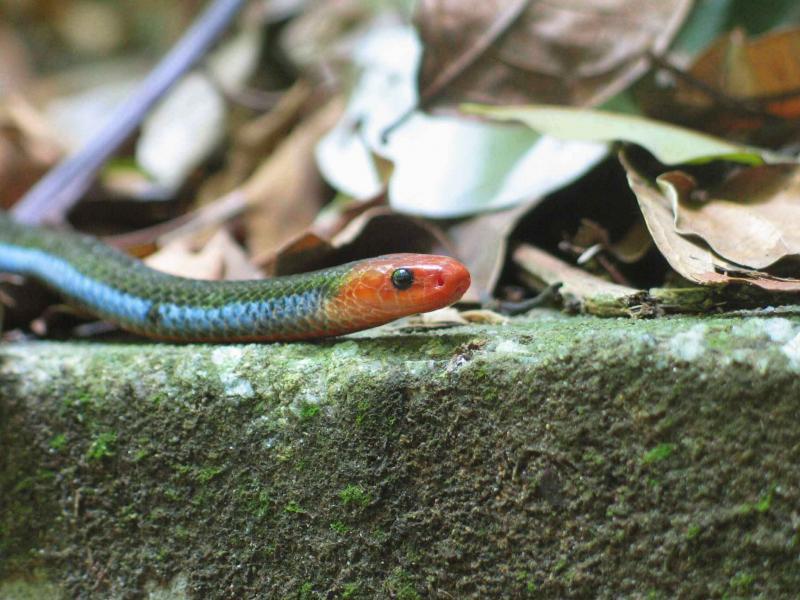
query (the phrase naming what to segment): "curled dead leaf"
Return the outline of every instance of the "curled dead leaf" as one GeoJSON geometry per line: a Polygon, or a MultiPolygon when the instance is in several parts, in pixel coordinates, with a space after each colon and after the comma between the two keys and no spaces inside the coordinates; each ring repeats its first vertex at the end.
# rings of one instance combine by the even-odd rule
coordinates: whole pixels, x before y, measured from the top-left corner
{"type": "MultiPolygon", "coordinates": [[[[783,277],[735,263],[717,254],[696,236],[688,237],[680,233],[676,227],[673,202],[679,194],[674,184],[678,183],[685,194],[693,185],[685,178],[673,175],[659,186],[640,170],[635,159],[626,147],[619,151],[619,158],[626,171],[630,187],[635,194],[646,223],[656,245],[675,271],[688,280],[703,285],[739,283],[754,285],[770,291],[800,291],[800,278],[783,277]]],[[[741,241],[736,232],[728,231],[728,235],[741,241]]]]}
{"type": "Polygon", "coordinates": [[[716,253],[730,261],[749,268],[763,269],[787,257],[800,257],[800,166],[783,164],[737,169],[719,184],[703,186],[685,173],[678,171],[667,172],[657,178],[658,185],[671,202],[676,231],[684,235],[695,235],[703,239],[716,253]]]}

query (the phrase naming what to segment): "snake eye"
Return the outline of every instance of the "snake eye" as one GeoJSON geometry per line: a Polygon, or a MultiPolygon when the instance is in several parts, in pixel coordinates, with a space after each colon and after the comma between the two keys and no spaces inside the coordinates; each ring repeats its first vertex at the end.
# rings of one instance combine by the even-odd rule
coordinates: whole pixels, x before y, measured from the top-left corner
{"type": "Polygon", "coordinates": [[[400,290],[406,290],[413,284],[414,276],[411,270],[404,268],[394,270],[391,276],[391,280],[394,287],[400,290]]]}

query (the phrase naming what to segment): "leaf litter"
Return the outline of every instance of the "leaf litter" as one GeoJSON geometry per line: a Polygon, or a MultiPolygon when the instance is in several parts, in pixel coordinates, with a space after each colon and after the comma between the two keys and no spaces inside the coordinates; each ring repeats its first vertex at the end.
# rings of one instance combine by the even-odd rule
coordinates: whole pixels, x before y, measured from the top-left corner
{"type": "MultiPolygon", "coordinates": [[[[290,3],[278,12],[249,7],[248,18],[232,28],[227,40],[180,84],[116,152],[71,216],[75,224],[141,256],[158,250],[149,260],[172,272],[210,279],[291,273],[390,251],[442,252],[456,256],[469,266],[474,281],[461,306],[493,305],[553,290],[565,307],[597,314],[638,316],[791,302],[800,288],[799,188],[793,124],[797,114],[796,32],[780,10],[760,17],[761,38],[748,38],[746,17],[729,30],[690,0],[649,1],[632,8],[628,2],[576,0],[561,4],[496,0],[469,7],[453,0],[389,1],[371,5],[351,0],[290,3]],[[121,206],[136,205],[135,220],[121,206]]],[[[143,60],[165,51],[176,30],[165,30],[163,38],[138,38],[126,28],[125,62],[113,61],[79,36],[62,35],[63,60],[48,64],[34,42],[29,51],[15,42],[41,26],[69,31],[58,19],[71,11],[67,9],[24,18],[13,36],[13,94],[0,98],[0,137],[0,179],[7,207],[59,157],[67,126],[39,118],[77,90],[66,75],[113,65],[120,81],[139,79],[143,60]],[[13,121],[22,101],[35,118],[13,121]]],[[[72,106],[87,107],[103,77],[82,87],[72,106]]],[[[127,16],[110,4],[104,17],[124,24],[127,16]]],[[[148,18],[173,19],[175,6],[164,6],[148,18]]],[[[122,38],[108,37],[102,47],[122,48],[122,38]]],[[[463,320],[450,312],[441,322],[463,320]]]]}

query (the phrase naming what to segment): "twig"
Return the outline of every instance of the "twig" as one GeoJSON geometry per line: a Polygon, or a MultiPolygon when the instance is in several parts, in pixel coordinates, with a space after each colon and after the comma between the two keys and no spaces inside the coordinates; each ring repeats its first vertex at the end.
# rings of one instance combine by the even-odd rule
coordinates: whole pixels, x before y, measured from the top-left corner
{"type": "Polygon", "coordinates": [[[149,110],[177,80],[203,56],[227,27],[243,5],[245,0],[214,0],[205,11],[140,85],[132,96],[114,113],[107,126],[77,152],[60,163],[27,192],[23,198],[12,210],[12,215],[19,221],[31,224],[56,223],[63,221],[64,217],[91,185],[97,172],[107,160],[137,128],[149,110]]]}
{"type": "Polygon", "coordinates": [[[769,96],[746,98],[735,98],[716,88],[694,77],[688,73],[672,64],[665,58],[649,51],[646,55],[655,67],[668,72],[688,85],[704,93],[714,101],[723,106],[765,119],[786,120],[780,116],[765,111],[761,105],[764,102],[780,100],[795,97],[799,91],[787,94],[783,93],[769,96]]]}
{"type": "Polygon", "coordinates": [[[480,59],[498,39],[506,35],[511,28],[516,24],[530,5],[531,0],[518,0],[498,14],[495,20],[485,32],[475,40],[474,44],[443,69],[425,89],[420,91],[420,97],[418,103],[399,117],[396,121],[387,127],[381,134],[382,141],[386,142],[393,131],[407,120],[415,110],[426,107],[452,83],[480,59]]]}

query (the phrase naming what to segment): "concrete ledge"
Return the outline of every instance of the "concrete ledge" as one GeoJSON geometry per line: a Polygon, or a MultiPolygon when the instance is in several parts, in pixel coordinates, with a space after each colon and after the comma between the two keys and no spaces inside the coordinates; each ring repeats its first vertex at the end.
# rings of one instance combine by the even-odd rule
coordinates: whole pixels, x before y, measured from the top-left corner
{"type": "Polygon", "coordinates": [[[236,346],[42,343],[4,345],[0,354],[0,597],[175,598],[609,598],[792,597],[800,587],[800,317],[675,318],[647,321],[572,318],[544,313],[503,326],[467,327],[402,335],[365,334],[318,344],[236,346]]]}

